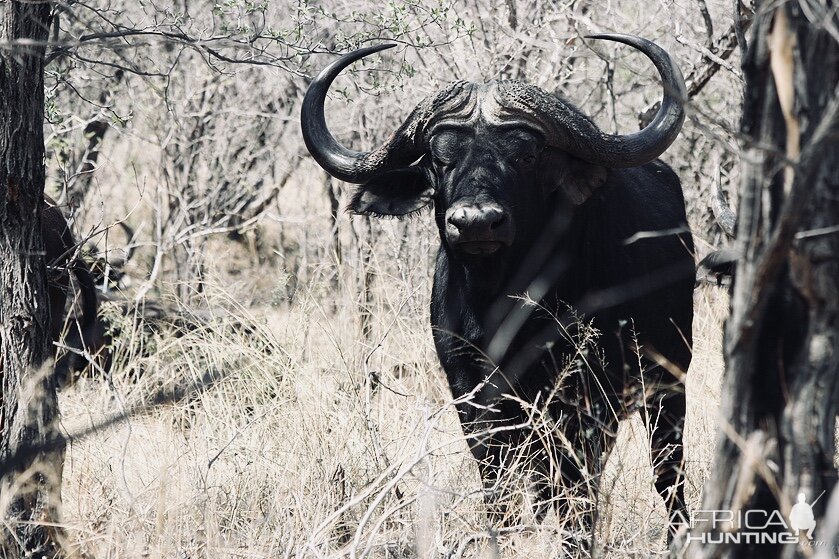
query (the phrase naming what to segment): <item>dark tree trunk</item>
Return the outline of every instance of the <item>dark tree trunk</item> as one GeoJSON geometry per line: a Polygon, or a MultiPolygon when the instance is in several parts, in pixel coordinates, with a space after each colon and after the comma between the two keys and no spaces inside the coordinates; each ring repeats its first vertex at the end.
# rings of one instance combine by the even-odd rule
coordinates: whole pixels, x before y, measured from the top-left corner
{"type": "MultiPolygon", "coordinates": [[[[783,3],[759,1],[744,66],[746,86],[741,130],[745,138],[736,240],[744,256],[738,261],[725,337],[726,376],[720,434],[711,475],[706,485],[701,510],[780,512],[786,524],[800,493],[812,508],[818,528],[813,537],[823,542],[822,549],[802,543],[704,545],[694,539],[684,553],[677,538],[674,555],[696,558],[748,557],[761,558],[813,556],[814,551],[835,557],[836,535],[829,532],[832,503],[837,474],[834,464],[836,415],[839,402],[839,157],[836,146],[839,129],[839,45],[828,29],[839,30],[837,12],[828,3],[804,1],[783,3]]],[[[707,522],[693,526],[694,538],[707,530],[717,535],[753,532],[745,524],[713,527],[707,522]]],[[[786,531],[778,522],[763,532],[786,531]]],[[[758,524],[763,515],[752,515],[752,526],[758,524]]],[[[800,542],[809,541],[802,531],[800,542]]]]}
{"type": "MultiPolygon", "coordinates": [[[[15,452],[45,442],[54,432],[57,419],[57,401],[52,376],[44,365],[50,354],[49,311],[40,222],[40,210],[45,182],[43,125],[44,113],[44,56],[50,12],[49,2],[0,2],[0,372],[2,376],[2,400],[0,404],[0,460],[6,460],[15,452]]],[[[5,557],[41,556],[52,557],[59,554],[58,533],[49,524],[57,521],[56,512],[59,499],[63,452],[38,454],[18,464],[14,471],[2,479],[0,502],[9,508],[2,511],[3,519],[0,554],[5,557]]]]}

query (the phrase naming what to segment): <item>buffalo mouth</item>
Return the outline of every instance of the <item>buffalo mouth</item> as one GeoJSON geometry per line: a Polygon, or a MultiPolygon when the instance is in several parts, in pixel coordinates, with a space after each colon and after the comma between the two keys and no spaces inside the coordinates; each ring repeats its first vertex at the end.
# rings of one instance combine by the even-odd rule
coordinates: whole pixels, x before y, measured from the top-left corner
{"type": "Polygon", "coordinates": [[[505,246],[505,243],[497,240],[478,240],[474,241],[464,241],[456,244],[456,249],[470,255],[487,255],[495,253],[505,246]]]}

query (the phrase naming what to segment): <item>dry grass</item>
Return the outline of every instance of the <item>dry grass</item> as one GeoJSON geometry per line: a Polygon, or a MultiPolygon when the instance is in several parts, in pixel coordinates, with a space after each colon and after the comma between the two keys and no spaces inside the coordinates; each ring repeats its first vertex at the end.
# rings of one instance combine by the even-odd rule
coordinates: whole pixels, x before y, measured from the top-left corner
{"type": "MultiPolygon", "coordinates": [[[[391,276],[381,282],[392,287],[378,294],[372,339],[363,339],[354,301],[327,279],[316,279],[299,292],[294,303],[244,309],[227,293],[211,293],[205,303],[226,310],[247,328],[218,324],[177,337],[161,336],[152,356],[130,360],[130,366],[114,372],[114,385],[87,379],[61,393],[62,428],[70,434],[128,408],[162,386],[202,378],[209,370],[217,380],[213,386],[186,401],[155,410],[77,442],[68,449],[63,484],[63,517],[74,545],[94,557],[499,557],[562,557],[570,552],[568,521],[552,514],[540,525],[525,516],[522,525],[495,536],[487,530],[476,467],[466,447],[444,378],[438,367],[425,314],[428,291],[426,275],[402,282],[391,276]],[[128,382],[139,372],[140,382],[128,382]]],[[[664,550],[664,507],[653,490],[647,436],[638,417],[622,425],[617,446],[607,466],[601,491],[598,551],[609,557],[647,557],[664,550]]],[[[696,504],[712,451],[721,372],[720,323],[726,308],[725,296],[715,288],[696,291],[695,353],[687,387],[689,407],[687,434],[688,498],[696,504]]]]}

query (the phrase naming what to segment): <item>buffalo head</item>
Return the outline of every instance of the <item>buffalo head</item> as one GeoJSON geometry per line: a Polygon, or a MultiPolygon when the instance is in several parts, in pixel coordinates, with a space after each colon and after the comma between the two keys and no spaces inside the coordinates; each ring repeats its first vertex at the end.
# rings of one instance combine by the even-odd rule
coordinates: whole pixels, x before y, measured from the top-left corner
{"type": "Polygon", "coordinates": [[[343,146],[331,135],[325,123],[324,102],[329,86],[339,73],[351,63],[393,45],[372,46],[349,53],[328,66],[309,86],[300,115],[305,144],[318,163],[335,178],[361,185],[352,198],[351,209],[356,213],[380,216],[405,216],[433,204],[443,244],[466,262],[528,242],[528,225],[545,221],[537,217],[557,200],[570,209],[584,203],[607,179],[610,168],[637,167],[655,159],[675,140],[685,117],[681,105],[686,92],[680,71],[665,51],[651,42],[632,36],[611,34],[593,36],[632,45],[651,59],[661,76],[664,88],[664,99],[653,121],[641,131],[627,135],[607,135],[568,102],[531,85],[510,81],[479,84],[459,81],[448,85],[436,94],[422,101],[384,145],[371,152],[355,152],[343,146]]]}

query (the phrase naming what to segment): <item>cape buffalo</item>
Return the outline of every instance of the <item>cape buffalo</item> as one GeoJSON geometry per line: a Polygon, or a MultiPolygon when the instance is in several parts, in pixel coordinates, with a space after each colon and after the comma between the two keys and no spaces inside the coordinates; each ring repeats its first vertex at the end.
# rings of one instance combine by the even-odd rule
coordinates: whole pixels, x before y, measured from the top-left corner
{"type": "MultiPolygon", "coordinates": [[[[403,217],[432,205],[440,237],[431,304],[431,320],[438,357],[447,376],[470,448],[478,462],[492,519],[504,513],[507,484],[502,476],[524,472],[537,491],[537,514],[551,501],[566,519],[580,496],[590,497],[615,436],[618,420],[645,406],[658,488],[670,511],[684,512],[682,432],[685,413],[684,375],[691,359],[694,269],[693,248],[680,181],[669,167],[656,159],[676,139],[683,122],[684,81],[678,67],[662,48],[639,37],[611,34],[592,37],[628,44],[649,57],[662,77],[664,96],[659,110],[647,128],[628,135],[608,135],[566,100],[516,80],[480,84],[457,81],[421,102],[382,146],[371,152],[355,152],[343,146],[328,132],[323,105],[330,84],[351,62],[394,45],[371,46],[346,54],[325,68],[308,87],[301,114],[303,137],[312,156],[333,177],[359,185],[349,207],[357,214],[403,217]],[[599,332],[596,347],[589,347],[593,330],[599,332]]],[[[590,499],[582,512],[583,526],[590,526],[594,514],[590,499]]]]}
{"type": "MultiPolygon", "coordinates": [[[[68,326],[65,340],[68,346],[78,351],[95,350],[92,346],[93,342],[88,336],[96,329],[98,302],[95,286],[88,267],[83,260],[75,257],[77,246],[66,220],[54,201],[45,195],[42,210],[42,232],[48,275],[48,292],[50,312],[50,329],[52,343],[60,342],[65,329],[65,312],[70,284],[70,271],[75,276],[81,296],[82,308],[82,320],[68,326]]],[[[59,382],[63,383],[73,369],[77,357],[71,353],[59,351],[59,346],[54,347],[56,358],[55,373],[59,382]]]]}

